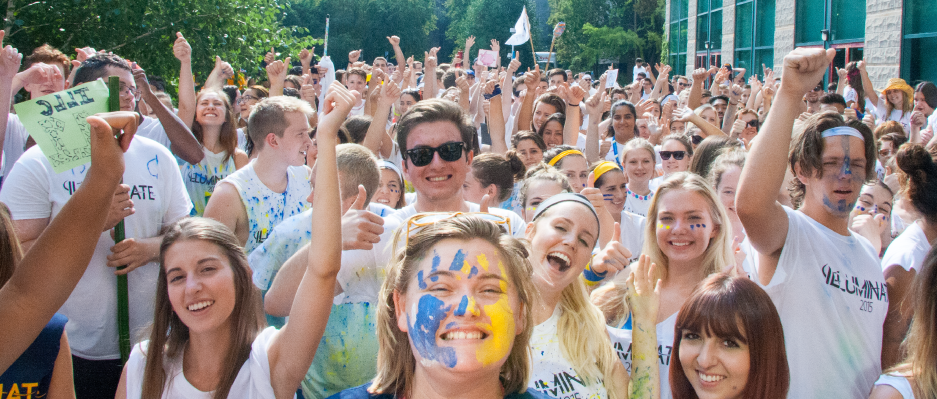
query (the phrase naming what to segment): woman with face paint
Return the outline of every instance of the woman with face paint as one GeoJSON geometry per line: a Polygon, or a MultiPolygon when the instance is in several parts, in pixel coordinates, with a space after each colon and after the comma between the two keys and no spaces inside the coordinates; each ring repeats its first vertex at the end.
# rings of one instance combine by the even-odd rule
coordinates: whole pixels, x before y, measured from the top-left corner
{"type": "Polygon", "coordinates": [[[614,162],[606,161],[601,161],[592,166],[592,172],[595,178],[594,186],[600,190],[603,196],[606,207],[615,221],[620,223],[626,199],[627,185],[625,176],[621,169],[614,162]]]}
{"type": "Polygon", "coordinates": [[[785,350],[783,329],[776,309],[767,293],[754,282],[744,277],[734,277],[720,272],[704,280],[682,307],[677,318],[670,369],[670,384],[675,398],[764,399],[786,399],[789,385],[789,372],[785,350]]]}
{"type": "MultiPolygon", "coordinates": [[[[732,254],[727,215],[716,194],[707,181],[692,173],[680,172],[667,179],[661,186],[652,200],[649,209],[642,253],[658,266],[657,276],[661,278],[661,299],[659,311],[652,320],[656,325],[657,345],[660,349],[659,363],[661,390],[661,398],[673,398],[668,381],[675,327],[678,312],[699,284],[711,274],[724,270],[734,264],[732,254]]],[[[632,343],[632,335],[640,332],[625,302],[624,273],[619,273],[612,282],[594,291],[592,295],[593,303],[600,304],[608,325],[614,327],[610,329],[615,347],[628,348],[632,343]]],[[[626,352],[619,353],[623,363],[627,366],[630,359],[626,352]]]]}
{"type": "MultiPolygon", "coordinates": [[[[588,199],[579,194],[557,194],[538,207],[526,231],[527,239],[530,243],[530,261],[534,271],[533,281],[539,294],[538,301],[533,308],[535,326],[530,344],[533,360],[533,376],[528,386],[547,394],[562,390],[564,396],[571,395],[584,398],[623,398],[630,397],[657,397],[657,378],[654,353],[656,342],[651,326],[657,306],[648,307],[637,302],[636,323],[645,326],[637,336],[633,349],[636,354],[635,373],[630,379],[613,351],[601,313],[589,302],[583,278],[589,281],[600,281],[608,271],[587,268],[599,236],[599,217],[588,199]]],[[[643,274],[639,271],[638,276],[647,275],[648,262],[643,274]]]]}
{"type": "Polygon", "coordinates": [[[527,346],[533,326],[532,315],[535,293],[531,278],[531,265],[526,261],[527,250],[520,241],[501,231],[502,225],[508,221],[489,214],[416,214],[397,233],[396,243],[400,245],[394,256],[381,289],[377,320],[378,342],[377,375],[372,382],[337,394],[332,398],[411,398],[416,396],[428,398],[470,397],[485,398],[547,398],[538,392],[526,389],[531,367],[527,346]]]}

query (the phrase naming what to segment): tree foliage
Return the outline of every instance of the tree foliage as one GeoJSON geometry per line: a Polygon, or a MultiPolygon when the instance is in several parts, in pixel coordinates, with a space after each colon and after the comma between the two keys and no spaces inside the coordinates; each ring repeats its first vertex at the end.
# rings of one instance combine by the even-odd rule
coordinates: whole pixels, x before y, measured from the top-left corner
{"type": "MultiPolygon", "coordinates": [[[[451,21],[446,32],[447,39],[453,42],[454,46],[450,55],[455,55],[455,52],[464,48],[465,39],[474,35],[476,39],[470,57],[476,58],[478,49],[490,49],[490,39],[497,39],[501,44],[500,54],[502,58],[502,65],[507,65],[506,56],[511,52],[511,46],[503,44],[511,35],[509,28],[513,28],[524,7],[526,6],[532,29],[532,38],[537,51],[547,51],[550,43],[539,43],[537,39],[540,35],[539,27],[534,19],[534,9],[533,2],[526,0],[447,0],[446,4],[448,15],[451,21]]],[[[529,42],[515,48],[523,65],[533,66],[533,58],[529,42]]]]}
{"type": "Polygon", "coordinates": [[[207,76],[214,64],[214,56],[219,55],[235,67],[248,71],[249,76],[258,74],[265,50],[274,47],[296,51],[316,41],[302,28],[282,24],[283,18],[291,12],[290,3],[278,0],[10,0],[5,26],[8,41],[22,52],[28,54],[36,47],[46,43],[61,49],[68,54],[74,55],[74,48],[88,46],[100,50],[112,51],[126,58],[137,62],[150,73],[163,76],[168,79],[178,76],[179,62],[173,57],[172,46],[178,30],[188,39],[193,49],[193,67],[198,76],[207,76]]]}

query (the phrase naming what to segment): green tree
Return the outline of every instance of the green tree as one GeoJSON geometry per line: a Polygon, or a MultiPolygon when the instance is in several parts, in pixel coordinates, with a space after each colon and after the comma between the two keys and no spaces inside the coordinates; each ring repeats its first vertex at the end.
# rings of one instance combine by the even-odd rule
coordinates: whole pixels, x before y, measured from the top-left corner
{"type": "Polygon", "coordinates": [[[249,75],[260,75],[263,56],[271,47],[297,52],[303,47],[315,43],[302,27],[286,26],[281,23],[290,10],[290,3],[279,0],[107,0],[103,1],[49,0],[38,2],[27,0],[9,0],[5,25],[8,41],[26,55],[45,42],[72,55],[74,48],[88,46],[100,50],[112,51],[139,64],[150,73],[160,75],[170,80],[178,76],[179,64],[171,53],[176,31],[182,32],[193,47],[193,67],[198,76],[207,76],[214,64],[214,58],[217,54],[237,68],[246,70],[249,75]]]}
{"type": "MultiPolygon", "coordinates": [[[[534,13],[533,2],[528,0],[447,0],[446,6],[451,21],[446,32],[446,37],[454,43],[450,56],[454,55],[459,50],[464,49],[465,39],[474,35],[476,39],[470,55],[471,59],[477,57],[478,49],[490,49],[490,39],[496,39],[501,43],[500,54],[502,58],[502,65],[507,65],[507,56],[511,50],[511,46],[503,44],[511,35],[509,28],[513,28],[524,7],[526,6],[532,29],[531,35],[536,51],[549,51],[549,43],[538,43],[539,27],[533,17],[534,13]]],[[[533,58],[529,42],[515,47],[524,66],[533,66],[533,58]]]]}

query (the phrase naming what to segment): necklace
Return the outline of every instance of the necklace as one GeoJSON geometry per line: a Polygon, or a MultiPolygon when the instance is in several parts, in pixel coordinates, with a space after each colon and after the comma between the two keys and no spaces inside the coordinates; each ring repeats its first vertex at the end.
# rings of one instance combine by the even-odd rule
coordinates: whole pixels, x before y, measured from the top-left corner
{"type": "Polygon", "coordinates": [[[647,195],[639,195],[633,192],[629,189],[626,189],[627,193],[625,195],[630,196],[642,201],[646,201],[653,197],[653,192],[652,192],[647,195]]]}

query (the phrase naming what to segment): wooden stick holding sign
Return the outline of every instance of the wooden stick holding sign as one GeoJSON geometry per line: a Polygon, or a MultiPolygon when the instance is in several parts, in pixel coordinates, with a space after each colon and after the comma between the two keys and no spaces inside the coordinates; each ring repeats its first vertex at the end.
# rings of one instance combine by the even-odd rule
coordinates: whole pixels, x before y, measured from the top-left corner
{"type": "Polygon", "coordinates": [[[547,65],[545,71],[549,71],[550,63],[552,56],[554,45],[557,39],[564,33],[566,26],[565,22],[558,22],[555,26],[553,33],[553,37],[551,41],[550,51],[548,52],[548,56],[547,65]]]}
{"type": "MultiPolygon", "coordinates": [[[[120,356],[122,364],[127,362],[131,349],[129,333],[129,299],[127,275],[117,275],[117,320],[120,356]]],[[[108,80],[108,112],[120,111],[120,82],[118,76],[110,76],[108,80]]],[[[114,228],[114,238],[115,244],[122,242],[125,238],[125,227],[124,220],[120,220],[114,228]]],[[[117,267],[117,270],[123,270],[127,265],[117,267]]]]}

